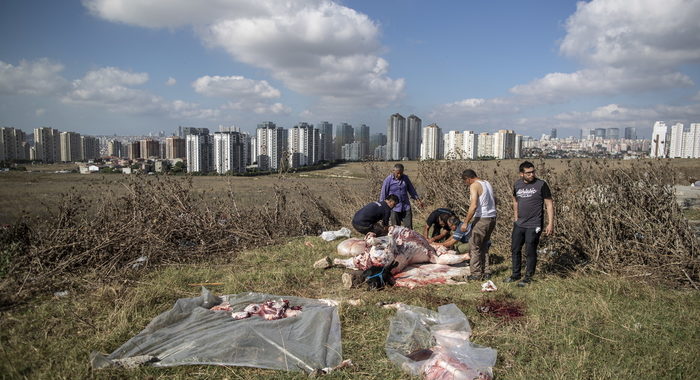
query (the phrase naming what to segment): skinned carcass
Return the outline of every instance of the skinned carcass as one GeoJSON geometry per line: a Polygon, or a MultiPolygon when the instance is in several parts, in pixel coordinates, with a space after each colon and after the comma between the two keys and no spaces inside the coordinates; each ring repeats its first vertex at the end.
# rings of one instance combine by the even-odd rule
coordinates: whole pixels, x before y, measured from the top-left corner
{"type": "MultiPolygon", "coordinates": [[[[407,265],[421,263],[456,264],[470,259],[468,254],[460,255],[453,251],[440,246],[436,248],[429,243],[425,238],[415,231],[402,226],[390,226],[387,238],[377,238],[374,233],[368,233],[364,239],[365,245],[363,252],[351,258],[345,259],[333,259],[333,265],[341,265],[351,269],[365,270],[374,267],[386,267],[395,263],[391,270],[391,274],[400,273],[407,265]]],[[[356,240],[348,245],[354,244],[353,248],[359,244],[356,240]]]]}

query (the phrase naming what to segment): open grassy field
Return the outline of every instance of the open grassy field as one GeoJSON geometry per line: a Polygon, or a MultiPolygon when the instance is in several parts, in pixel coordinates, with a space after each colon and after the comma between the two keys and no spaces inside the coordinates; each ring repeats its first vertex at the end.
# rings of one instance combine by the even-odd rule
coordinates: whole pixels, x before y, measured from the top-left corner
{"type": "MultiPolygon", "coordinates": [[[[700,378],[700,293],[691,287],[674,288],[637,281],[635,277],[594,272],[541,272],[532,286],[521,288],[501,282],[509,268],[507,232],[503,232],[494,243],[492,266],[498,291],[492,294],[480,293],[480,283],[461,285],[433,285],[416,289],[390,288],[377,292],[342,288],[339,269],[320,270],[311,268],[312,262],[334,252],[338,242],[324,242],[315,235],[286,238],[279,244],[224,253],[185,264],[170,263],[124,272],[124,279],[106,281],[99,272],[82,274],[65,288],[55,288],[35,295],[31,300],[0,311],[0,378],[61,379],[88,378],[155,378],[302,379],[304,374],[256,369],[208,366],[91,370],[87,359],[91,351],[110,353],[144,328],[152,318],[171,308],[178,298],[198,296],[200,290],[189,283],[216,282],[225,285],[210,287],[215,294],[232,294],[250,291],[301,297],[363,300],[357,307],[342,302],[339,311],[342,326],[343,356],[356,364],[327,376],[332,379],[402,379],[408,377],[388,360],[383,350],[390,319],[396,312],[377,306],[378,302],[399,302],[433,309],[453,302],[469,317],[475,342],[498,350],[498,359],[494,371],[497,379],[529,379],[536,378],[579,379],[700,378]],[[525,317],[510,321],[479,313],[475,307],[486,298],[506,299],[525,305],[525,317]],[[54,297],[53,291],[69,291],[67,297],[54,297]]],[[[71,193],[87,194],[95,199],[130,189],[127,175],[53,174],[47,169],[36,173],[0,173],[0,223],[14,223],[23,212],[30,216],[52,216],[61,200],[71,193]]],[[[242,202],[261,203],[275,196],[274,186],[290,179],[306,184],[309,192],[331,204],[345,193],[363,192],[367,185],[363,164],[348,164],[324,171],[264,177],[192,177],[193,191],[216,204],[232,190],[242,202]]],[[[685,181],[700,178],[699,160],[673,160],[673,165],[682,171],[685,181]]],[[[505,170],[516,179],[518,160],[480,163],[482,168],[505,170]]],[[[407,172],[415,181],[419,192],[432,186],[418,175],[418,163],[406,162],[407,172]]],[[[551,176],[566,167],[567,162],[556,160],[547,162],[551,176]]],[[[414,216],[415,227],[421,228],[426,209],[414,216]]],[[[636,167],[640,162],[614,161],[606,164],[636,167]]],[[[378,163],[375,170],[388,173],[392,163],[378,163]]],[[[138,180],[156,182],[155,176],[140,176],[138,180]]],[[[686,212],[686,217],[694,217],[695,212],[686,212]]]]}

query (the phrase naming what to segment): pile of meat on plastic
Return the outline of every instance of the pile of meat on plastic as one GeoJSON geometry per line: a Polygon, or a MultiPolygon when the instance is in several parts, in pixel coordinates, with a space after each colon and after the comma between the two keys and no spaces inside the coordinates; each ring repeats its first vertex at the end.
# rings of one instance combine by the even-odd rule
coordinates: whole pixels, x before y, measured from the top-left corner
{"type": "Polygon", "coordinates": [[[210,310],[217,311],[225,311],[232,312],[231,317],[237,320],[249,318],[255,316],[259,316],[266,320],[276,320],[291,317],[299,316],[302,312],[302,306],[290,306],[288,300],[282,300],[268,300],[258,304],[250,304],[241,311],[235,312],[232,307],[227,301],[211,308],[210,310]]]}

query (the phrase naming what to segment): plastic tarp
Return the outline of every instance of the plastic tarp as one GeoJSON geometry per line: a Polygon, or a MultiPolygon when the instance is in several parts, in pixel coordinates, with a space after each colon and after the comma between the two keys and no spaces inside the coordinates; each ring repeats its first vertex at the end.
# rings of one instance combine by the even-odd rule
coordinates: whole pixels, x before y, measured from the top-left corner
{"type": "Polygon", "coordinates": [[[342,360],[341,329],[336,303],[331,301],[256,293],[245,293],[218,297],[203,288],[200,297],[178,299],[172,309],[156,317],[139,333],[109,355],[93,354],[91,361],[93,368],[100,368],[122,363],[130,358],[138,362],[147,362],[153,366],[169,366],[206,364],[255,367],[281,370],[310,372],[339,365],[342,360]],[[226,301],[232,305],[234,311],[240,311],[250,304],[272,300],[287,299],[292,306],[302,306],[302,313],[297,316],[274,320],[265,320],[256,316],[239,320],[232,319],[230,312],[208,310],[212,307],[226,301]],[[143,360],[144,356],[153,360],[143,360]]]}
{"type": "Polygon", "coordinates": [[[471,328],[466,317],[456,305],[452,304],[440,306],[436,312],[420,307],[400,304],[395,315],[391,320],[385,348],[388,358],[405,372],[415,376],[421,376],[427,379],[492,379],[492,368],[495,364],[497,352],[493,349],[475,344],[470,342],[471,328]],[[427,353],[419,359],[413,360],[414,354],[422,350],[427,353]]]}

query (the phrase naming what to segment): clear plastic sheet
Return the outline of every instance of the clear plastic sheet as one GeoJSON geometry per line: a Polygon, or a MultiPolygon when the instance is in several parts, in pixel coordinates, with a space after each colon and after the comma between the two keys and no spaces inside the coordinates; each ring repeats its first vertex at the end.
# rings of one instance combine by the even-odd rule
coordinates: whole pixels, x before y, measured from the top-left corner
{"type": "Polygon", "coordinates": [[[123,364],[127,358],[152,357],[147,363],[153,366],[170,366],[204,364],[256,367],[261,368],[308,372],[335,367],[342,362],[341,329],[335,301],[330,301],[256,293],[244,293],[218,297],[203,288],[200,297],[178,299],[172,309],[156,317],[139,333],[109,355],[94,353],[90,356],[92,368],[100,368],[123,364]],[[271,299],[285,299],[295,306],[302,306],[302,315],[276,320],[266,320],[256,317],[239,320],[232,319],[230,312],[208,310],[224,301],[228,301],[236,312],[250,304],[260,303],[271,299]]]}
{"type": "Polygon", "coordinates": [[[415,376],[433,379],[492,379],[492,368],[496,361],[497,350],[470,343],[471,328],[466,316],[453,304],[440,306],[436,312],[421,307],[406,305],[399,305],[396,315],[391,320],[385,348],[388,358],[405,372],[415,376]],[[421,350],[430,350],[433,354],[420,360],[413,360],[408,356],[421,350]]]}

